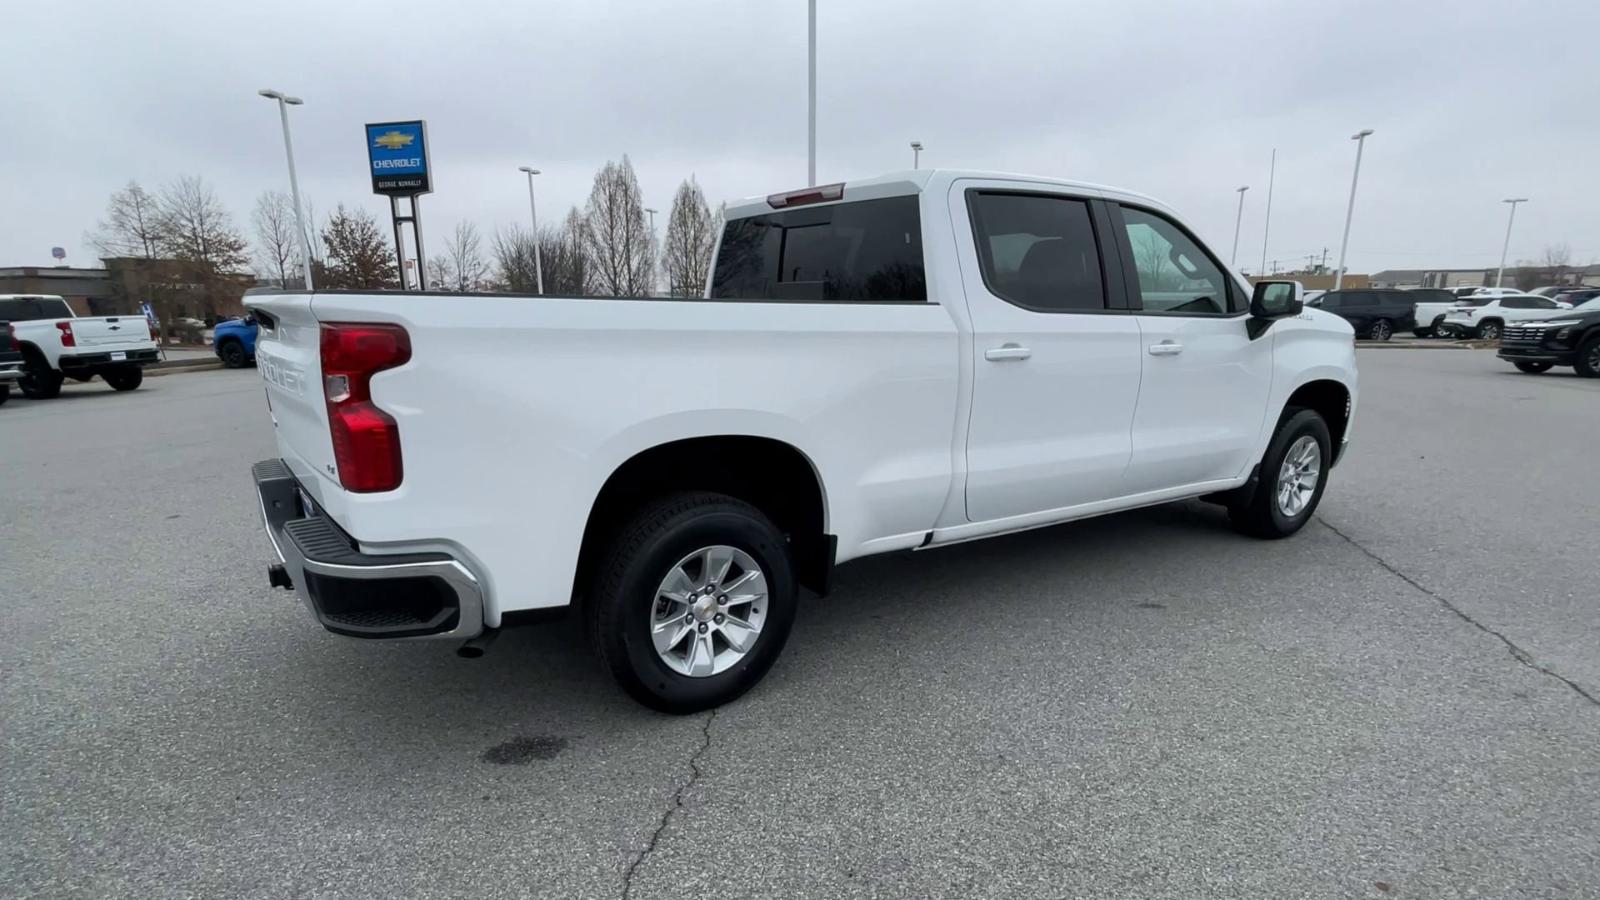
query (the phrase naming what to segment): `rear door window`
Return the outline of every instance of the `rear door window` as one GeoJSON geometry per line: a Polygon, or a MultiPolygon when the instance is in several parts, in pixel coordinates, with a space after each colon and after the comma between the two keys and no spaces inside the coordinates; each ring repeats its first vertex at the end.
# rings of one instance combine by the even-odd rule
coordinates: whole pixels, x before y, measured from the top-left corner
{"type": "Polygon", "coordinates": [[[1041,312],[1097,311],[1107,308],[1106,291],[1099,260],[1099,250],[1087,201],[1059,196],[982,192],[972,192],[971,203],[974,234],[985,284],[998,296],[1018,306],[1041,312]]]}
{"type": "Polygon", "coordinates": [[[724,229],[710,295],[717,299],[781,300],[800,302],[927,301],[918,198],[914,195],[778,211],[729,221],[724,229]]]}

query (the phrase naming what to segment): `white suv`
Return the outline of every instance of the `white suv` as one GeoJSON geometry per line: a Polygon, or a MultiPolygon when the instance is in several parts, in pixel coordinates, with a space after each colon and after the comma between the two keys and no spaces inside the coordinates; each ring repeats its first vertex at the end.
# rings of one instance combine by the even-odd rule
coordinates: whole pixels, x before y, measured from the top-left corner
{"type": "MultiPolygon", "coordinates": [[[[1456,306],[1446,313],[1441,327],[1448,336],[1476,337],[1489,340],[1499,339],[1506,323],[1547,319],[1554,310],[1569,309],[1571,305],[1540,296],[1528,294],[1516,294],[1511,296],[1498,296],[1489,302],[1479,306],[1456,306]]],[[[1475,295],[1474,299],[1482,301],[1482,295],[1475,295]]]]}

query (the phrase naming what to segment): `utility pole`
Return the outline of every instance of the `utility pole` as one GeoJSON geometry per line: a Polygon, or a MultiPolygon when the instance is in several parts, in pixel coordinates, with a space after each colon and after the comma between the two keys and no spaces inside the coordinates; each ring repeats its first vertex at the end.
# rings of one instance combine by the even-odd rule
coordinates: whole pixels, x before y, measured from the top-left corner
{"type": "Polygon", "coordinates": [[[1233,249],[1230,258],[1230,268],[1234,267],[1237,253],[1240,230],[1240,226],[1242,223],[1242,210],[1245,192],[1249,189],[1248,186],[1242,186],[1236,189],[1239,196],[1238,211],[1236,218],[1236,228],[1233,245],[1233,249]]]}
{"type": "Polygon", "coordinates": [[[1517,205],[1523,202],[1527,202],[1527,198],[1512,198],[1501,201],[1510,205],[1510,213],[1499,266],[1496,277],[1495,287],[1501,287],[1505,265],[1514,218],[1517,205]]]}
{"type": "Polygon", "coordinates": [[[1262,266],[1265,267],[1268,248],[1268,238],[1270,227],[1270,219],[1275,178],[1275,171],[1276,149],[1272,149],[1271,164],[1269,171],[1269,184],[1263,230],[1262,266]]]}

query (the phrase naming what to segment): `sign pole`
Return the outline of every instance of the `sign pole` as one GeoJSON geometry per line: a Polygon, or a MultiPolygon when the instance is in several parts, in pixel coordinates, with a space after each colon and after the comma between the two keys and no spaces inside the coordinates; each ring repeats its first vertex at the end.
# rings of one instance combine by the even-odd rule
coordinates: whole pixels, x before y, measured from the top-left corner
{"type": "Polygon", "coordinates": [[[428,291],[426,267],[426,256],[424,251],[419,208],[417,195],[411,195],[410,200],[411,214],[410,218],[417,252],[417,281],[420,291],[428,291]]]}
{"type": "Polygon", "coordinates": [[[403,232],[401,228],[402,217],[400,215],[397,196],[390,195],[391,215],[400,284],[401,290],[406,290],[408,287],[405,269],[405,255],[403,241],[403,232]]]}

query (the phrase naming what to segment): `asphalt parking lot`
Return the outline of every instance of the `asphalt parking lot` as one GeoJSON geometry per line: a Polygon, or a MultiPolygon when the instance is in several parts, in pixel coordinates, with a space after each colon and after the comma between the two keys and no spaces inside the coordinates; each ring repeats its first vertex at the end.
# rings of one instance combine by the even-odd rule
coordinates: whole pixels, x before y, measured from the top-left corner
{"type": "Polygon", "coordinates": [[[256,373],[218,370],[153,378],[131,396],[84,384],[47,403],[15,399],[0,410],[0,780],[0,897],[1339,897],[1600,897],[1600,557],[1596,553],[1600,380],[1518,374],[1485,351],[1362,350],[1362,395],[1351,456],[1336,471],[1318,520],[1292,540],[1262,544],[1233,535],[1215,509],[1193,502],[957,547],[847,565],[834,596],[805,604],[786,653],[767,680],[743,700],[710,714],[675,719],[645,711],[616,691],[569,622],[507,633],[483,660],[459,660],[448,646],[364,646],[319,631],[289,594],[272,590],[247,469],[273,449],[256,373]]]}

